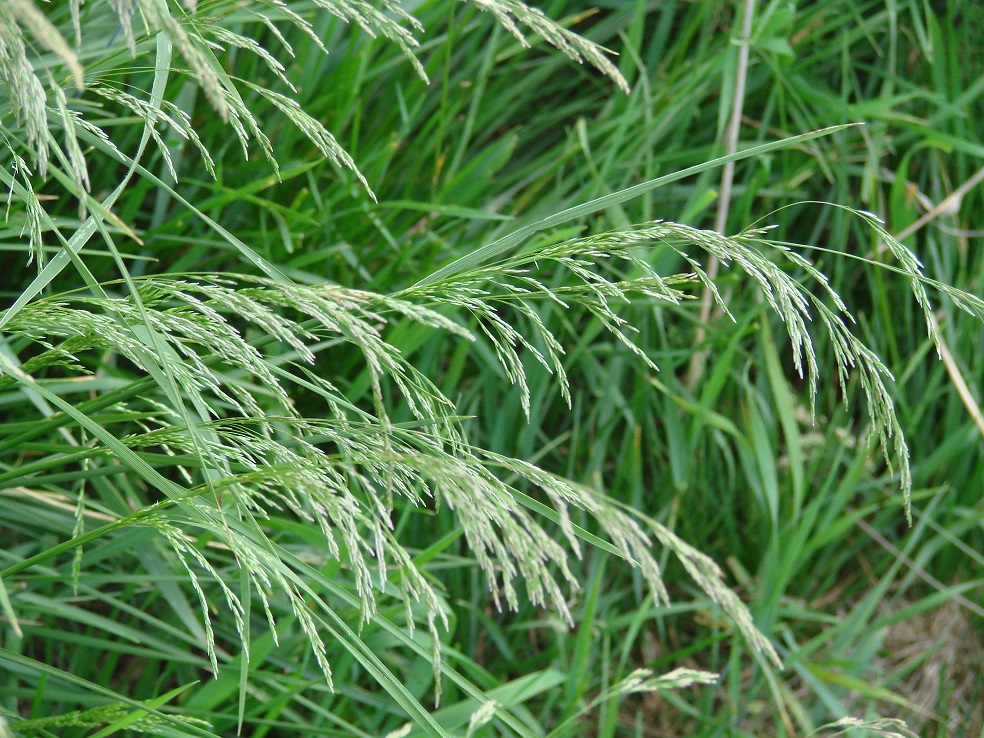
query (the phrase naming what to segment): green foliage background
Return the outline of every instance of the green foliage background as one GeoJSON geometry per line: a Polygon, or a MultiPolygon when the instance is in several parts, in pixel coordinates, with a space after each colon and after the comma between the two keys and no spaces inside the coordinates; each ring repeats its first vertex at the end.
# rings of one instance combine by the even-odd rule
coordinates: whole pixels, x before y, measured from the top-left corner
{"type": "Polygon", "coordinates": [[[748,73],[743,70],[740,5],[705,2],[555,2],[536,10],[514,0],[454,3],[88,1],[40,5],[17,0],[0,5],[0,155],[8,203],[3,227],[0,343],[0,734],[595,736],[808,734],[819,729],[900,733],[899,717],[923,735],[976,735],[981,729],[982,373],[982,113],[984,12],[975,2],[751,2],[748,73]],[[725,159],[737,162],[723,237],[712,230],[725,159]],[[737,155],[724,145],[741,80],[743,116],[737,155]]]}

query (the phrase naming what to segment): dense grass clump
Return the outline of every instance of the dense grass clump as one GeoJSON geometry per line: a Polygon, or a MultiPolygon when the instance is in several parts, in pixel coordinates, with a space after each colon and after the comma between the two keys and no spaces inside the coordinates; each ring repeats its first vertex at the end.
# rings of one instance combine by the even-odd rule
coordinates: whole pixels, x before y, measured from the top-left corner
{"type": "Polygon", "coordinates": [[[984,652],[980,631],[982,302],[982,65],[970,63],[984,20],[976,4],[777,3],[557,3],[541,9],[513,0],[408,3],[331,0],[183,3],[149,0],[42,5],[20,0],[0,6],[0,170],[6,190],[0,343],[0,735],[543,736],[857,734],[976,736],[984,722],[984,652]]]}

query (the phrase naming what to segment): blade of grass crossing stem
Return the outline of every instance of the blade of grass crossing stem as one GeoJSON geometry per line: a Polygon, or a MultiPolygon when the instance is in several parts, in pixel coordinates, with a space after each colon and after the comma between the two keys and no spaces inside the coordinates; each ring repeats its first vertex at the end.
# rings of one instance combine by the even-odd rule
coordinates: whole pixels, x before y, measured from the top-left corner
{"type": "MultiPolygon", "coordinates": [[[[204,470],[207,470],[206,459],[210,462],[212,473],[204,473],[205,481],[212,495],[218,497],[213,485],[213,474],[224,466],[212,451],[212,445],[207,441],[218,442],[215,432],[203,432],[186,405],[172,367],[180,365],[181,359],[153,326],[136,286],[111,236],[102,223],[96,223],[108,248],[112,254],[142,321],[141,325],[131,325],[114,311],[113,316],[120,324],[122,330],[131,332],[142,348],[135,348],[136,355],[164,393],[169,397],[173,409],[179,416],[189,434],[195,453],[204,470]]],[[[210,410],[201,398],[191,392],[191,401],[201,422],[207,422],[210,417],[210,410]]],[[[220,514],[224,518],[221,505],[217,504],[220,514]]]]}
{"type": "Polygon", "coordinates": [[[123,527],[142,516],[150,513],[156,509],[159,505],[154,505],[142,509],[121,519],[74,537],[68,540],[50,547],[34,555],[9,566],[0,571],[0,577],[10,577],[41,562],[64,553],[70,552],[87,543],[111,532],[123,527]]]}
{"type": "MultiPolygon", "coordinates": [[[[170,369],[179,358],[160,338],[153,328],[124,263],[102,219],[92,217],[93,227],[99,231],[116,261],[119,270],[128,287],[143,320],[142,326],[132,326],[118,314],[112,313],[124,332],[132,332],[137,341],[147,347],[149,341],[151,353],[137,348],[137,354],[145,368],[159,386],[170,398],[174,409],[181,417],[192,438],[196,451],[204,466],[204,450],[218,469],[218,460],[210,453],[198,426],[191,417],[183,401],[177,382],[170,369]]],[[[107,299],[108,297],[75,249],[66,248],[62,253],[67,255],[92,291],[98,296],[107,299]]],[[[198,412],[202,418],[209,418],[208,409],[196,402],[198,412]]],[[[206,478],[211,489],[211,477],[206,478]]]]}
{"type": "MultiPolygon", "coordinates": [[[[120,402],[138,395],[143,391],[153,386],[152,378],[143,377],[120,387],[111,389],[92,399],[81,402],[78,407],[89,413],[93,414],[120,402]]],[[[71,419],[69,415],[55,415],[43,422],[31,422],[27,428],[4,440],[0,440],[0,455],[12,448],[19,448],[23,444],[36,438],[68,425],[71,419]]]]}
{"type": "MultiPolygon", "coordinates": [[[[541,515],[551,521],[559,525],[561,521],[560,516],[551,508],[521,492],[517,491],[512,492],[517,501],[525,507],[541,515]]],[[[589,532],[576,524],[571,523],[571,527],[577,537],[601,550],[622,558],[622,554],[613,545],[589,532]]]]}
{"type": "Polygon", "coordinates": [[[756,146],[666,175],[592,200],[588,202],[562,211],[537,222],[525,226],[444,266],[418,282],[411,289],[429,286],[475,268],[512,249],[537,232],[610,207],[629,200],[662,186],[728,163],[763,154],[834,133],[859,124],[853,123],[828,127],[808,133],[756,146]]]}
{"type": "MultiPolygon", "coordinates": [[[[187,490],[176,483],[165,478],[148,463],[133,451],[120,442],[116,437],[75,407],[37,382],[0,354],[0,369],[32,388],[76,421],[106,445],[117,457],[119,461],[127,465],[147,482],[173,500],[179,501],[188,494],[187,490]]],[[[187,506],[186,512],[191,515],[195,508],[187,506]]]]}
{"type": "MultiPolygon", "coordinates": [[[[124,191],[139,163],[151,135],[153,121],[148,120],[144,128],[136,154],[129,162],[129,169],[121,182],[103,203],[97,203],[89,197],[90,203],[98,205],[97,211],[90,214],[83,224],[64,244],[64,249],[54,256],[32,282],[20,295],[0,319],[0,330],[25,305],[38,294],[62,271],[96,231],[100,212],[108,213],[120,195],[124,191]]],[[[164,32],[157,35],[157,49],[155,72],[149,105],[152,110],[159,111],[162,103],[170,67],[172,53],[171,44],[164,32]]],[[[0,177],[8,187],[20,189],[20,185],[4,170],[0,177]]],[[[46,211],[42,211],[42,217],[55,234],[61,233],[46,211]]],[[[83,134],[84,130],[80,128],[77,133],[83,134]]],[[[90,134],[93,141],[99,138],[90,134]]],[[[28,196],[23,192],[22,197],[28,196]]]]}
{"type": "MultiPolygon", "coordinates": [[[[206,224],[224,240],[232,246],[251,263],[273,280],[285,284],[294,283],[281,270],[258,254],[241,240],[203,212],[180,194],[170,185],[138,162],[123,155],[122,162],[126,164],[133,164],[136,172],[156,186],[164,190],[206,224]]],[[[121,155],[107,146],[100,138],[80,129],[78,133],[80,139],[84,139],[88,144],[115,158],[121,155]]]]}

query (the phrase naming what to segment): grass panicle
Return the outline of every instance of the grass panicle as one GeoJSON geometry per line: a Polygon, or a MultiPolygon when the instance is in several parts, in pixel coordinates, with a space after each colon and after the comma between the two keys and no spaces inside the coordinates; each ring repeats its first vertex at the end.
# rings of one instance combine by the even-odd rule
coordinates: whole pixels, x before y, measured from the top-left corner
{"type": "Polygon", "coordinates": [[[837,0],[742,15],[737,4],[619,2],[597,10],[563,0],[545,12],[516,0],[406,4],[357,0],[119,0],[46,4],[15,0],[0,6],[0,178],[7,193],[0,243],[4,274],[0,350],[0,735],[146,731],[163,735],[550,736],[694,735],[855,732],[908,737],[903,717],[930,736],[979,734],[981,647],[971,620],[980,577],[980,321],[984,319],[978,234],[981,76],[960,55],[984,30],[975,4],[872,6],[837,0]],[[964,663],[946,663],[948,631],[936,631],[940,606],[958,629],[964,663]],[[716,190],[721,165],[734,166],[730,195],[716,190]],[[535,36],[560,54],[526,53],[535,36]],[[706,351],[700,383],[684,379],[706,351]]]}

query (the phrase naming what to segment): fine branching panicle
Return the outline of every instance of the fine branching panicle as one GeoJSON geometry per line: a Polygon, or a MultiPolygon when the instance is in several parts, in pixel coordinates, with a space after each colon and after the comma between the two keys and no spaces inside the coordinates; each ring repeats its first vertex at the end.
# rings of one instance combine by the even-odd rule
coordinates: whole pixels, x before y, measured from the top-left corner
{"type": "Polygon", "coordinates": [[[852,717],[845,717],[833,723],[823,726],[809,735],[822,734],[831,736],[846,735],[851,735],[858,731],[860,735],[875,735],[884,738],[917,738],[917,734],[910,730],[904,722],[898,719],[882,718],[863,719],[852,717]]]}
{"type": "MultiPolygon", "coordinates": [[[[0,7],[0,76],[6,88],[7,105],[23,130],[26,141],[6,140],[14,156],[22,147],[30,157],[32,172],[47,173],[52,148],[66,147],[68,173],[75,185],[67,190],[84,203],[89,184],[87,169],[92,166],[74,134],[77,125],[102,132],[98,108],[87,103],[93,94],[124,107],[144,122],[172,174],[170,154],[157,125],[163,123],[199,148],[208,171],[214,176],[212,154],[202,147],[185,114],[166,101],[135,93],[120,85],[121,74],[142,63],[153,65],[151,40],[162,33],[188,66],[183,72],[196,82],[217,114],[231,126],[247,157],[251,138],[277,170],[273,146],[256,116],[251,92],[266,100],[304,133],[323,156],[352,171],[368,192],[372,191],[353,160],[321,123],[307,114],[292,97],[298,92],[284,72],[295,52],[279,27],[287,26],[300,30],[327,53],[308,19],[280,0],[255,0],[246,3],[222,1],[200,8],[194,3],[178,5],[162,0],[114,0],[86,6],[86,34],[82,32],[79,0],[60,11],[42,12],[32,0],[13,0],[0,7]],[[233,50],[253,55],[272,73],[288,94],[226,74],[218,55],[233,50]],[[52,75],[52,69],[39,75],[28,39],[56,55],[71,74],[67,81],[52,75]],[[269,30],[278,43],[276,48],[266,48],[251,35],[236,30],[245,22],[253,30],[269,30]],[[73,50],[59,30],[57,20],[71,23],[77,49],[73,50]],[[92,70],[84,71],[80,61],[96,53],[109,61],[92,70]],[[63,88],[70,81],[76,91],[69,99],[63,88]],[[63,144],[56,142],[51,131],[63,130],[63,144]]],[[[491,13],[525,44],[516,22],[525,25],[575,61],[591,63],[627,92],[628,84],[601,48],[546,17],[541,11],[516,0],[480,1],[474,5],[491,13]]],[[[317,8],[396,44],[424,80],[427,74],[414,53],[423,26],[398,3],[386,1],[381,9],[363,0],[316,0],[317,8]]]]}
{"type": "MultiPolygon", "coordinates": [[[[0,388],[37,414],[37,423],[15,423],[0,435],[0,484],[15,487],[24,499],[72,514],[71,538],[32,558],[10,553],[2,562],[11,576],[69,551],[76,595],[86,545],[136,530],[160,547],[140,563],[167,566],[198,606],[179,611],[205,668],[218,674],[238,637],[244,690],[256,622],[265,621],[275,642],[289,619],[329,685],[334,687],[333,654],[343,649],[402,699],[401,708],[423,722],[416,700],[345,623],[378,626],[404,646],[430,656],[438,695],[448,668],[441,649],[456,604],[401,537],[401,525],[415,516],[452,517],[495,609],[519,610],[526,601],[572,627],[577,613],[570,594],[581,587],[575,560],[587,544],[624,559],[657,606],[671,601],[660,560],[673,559],[765,662],[781,665],[779,653],[713,559],[685,541],[669,525],[536,464],[480,447],[448,391],[394,338],[403,329],[489,350],[493,372],[515,386],[525,418],[536,417],[531,372],[550,372],[568,409],[576,405],[565,347],[590,323],[643,370],[660,371],[654,348],[643,344],[624,312],[629,304],[678,308],[705,286],[728,315],[729,301],[704,269],[708,256],[734,271],[784,324],[793,364],[815,402],[826,361],[833,358],[841,387],[858,380],[870,419],[870,432],[901,488],[908,517],[912,485],[908,450],[890,390],[891,372],[857,333],[849,308],[816,265],[764,227],[731,236],[665,221],[553,241],[520,236],[494,260],[434,273],[406,290],[357,289],[301,277],[214,216],[219,204],[198,205],[181,196],[185,145],[214,179],[221,179],[224,152],[199,132],[200,121],[167,94],[199,90],[232,149],[258,147],[277,173],[278,130],[267,125],[268,116],[289,121],[304,147],[347,172],[364,203],[374,196],[368,179],[330,129],[300,103],[291,65],[298,37],[326,52],[313,17],[326,14],[397,45],[422,79],[427,77],[415,51],[426,30],[398,1],[316,0],[303,8],[281,1],[99,0],[42,6],[29,0],[0,0],[0,180],[8,191],[6,217],[36,273],[0,317],[0,388]],[[163,240],[151,194],[175,201],[202,230],[176,236],[173,252],[152,251],[163,240]],[[117,474],[125,480],[100,502],[91,501],[86,485],[117,474]],[[229,59],[250,58],[267,78],[240,78],[229,59]],[[681,273],[661,274],[652,254],[667,249],[681,273]],[[104,192],[96,175],[107,162],[121,178],[104,192]],[[192,247],[209,252],[196,267],[177,266],[192,247]],[[310,535],[295,545],[278,534],[293,525],[310,535]],[[47,203],[68,196],[73,217],[47,203]],[[817,352],[818,331],[832,347],[832,358],[817,352]],[[242,273],[225,273],[230,262],[242,257],[242,273]],[[97,256],[112,273],[90,268],[97,256]],[[396,616],[380,605],[397,601],[396,616]]],[[[575,61],[593,65],[628,93],[628,84],[603,49],[519,0],[470,0],[526,45],[523,26],[575,61]]],[[[904,278],[940,348],[928,286],[971,315],[984,320],[984,300],[925,277],[919,260],[870,214],[853,212],[884,244],[893,261],[874,265],[904,278]]],[[[599,699],[713,683],[717,674],[681,667],[661,676],[639,669],[605,689],[599,699]]],[[[19,733],[124,721],[134,704],[116,704],[10,724],[19,733]]],[[[469,736],[497,718],[502,704],[471,694],[469,736]]],[[[893,721],[846,721],[832,727],[906,735],[893,721]]],[[[199,730],[203,720],[175,717],[164,734],[199,730]]],[[[0,615],[16,625],[16,612],[0,579],[0,615]]],[[[164,718],[148,711],[131,729],[156,731],[164,718]]],[[[314,178],[297,198],[319,196],[314,178]]],[[[249,209],[253,192],[229,197],[249,209]]]]}
{"type": "MultiPolygon", "coordinates": [[[[447,505],[455,514],[497,604],[518,609],[520,579],[530,600],[572,622],[562,584],[578,587],[567,563],[567,551],[581,552],[569,510],[589,513],[621,556],[639,568],[658,603],[669,602],[649,535],[678,557],[698,586],[727,612],[750,643],[778,663],[774,647],[758,631],[716,564],[662,525],[526,462],[471,448],[457,420],[452,401],[386,342],[386,326],[403,317],[468,340],[475,339],[453,316],[463,313],[477,318],[510,380],[520,385],[526,411],[530,397],[521,349],[556,376],[569,400],[562,345],[533,310],[538,303],[589,313],[654,369],[659,369],[631,338],[632,330],[616,312],[619,304],[641,297],[677,304],[687,296],[682,288],[707,279],[691,252],[696,247],[742,269],[785,323],[793,346],[794,366],[808,374],[811,393],[817,390],[817,362],[808,325],[815,314],[832,339],[841,383],[857,371],[888,463],[898,465],[907,502],[910,483],[907,450],[884,380],[888,370],[847,327],[845,306],[832,294],[833,309],[769,259],[772,250],[824,284],[823,277],[803,258],[756,230],[733,238],[661,221],[624,232],[612,232],[532,249],[442,281],[389,296],[331,286],[301,286],[241,275],[140,278],[132,298],[94,297],[78,293],[34,300],[7,322],[7,331],[45,347],[22,367],[31,374],[49,365],[80,369],[79,357],[92,350],[111,351],[147,371],[148,329],[163,342],[155,347],[191,407],[206,409],[192,436],[164,403],[141,412],[143,432],[119,437],[128,449],[160,450],[178,460],[189,487],[172,512],[161,511],[140,522],[158,529],[181,560],[209,618],[196,569],[223,581],[204,554],[186,542],[188,526],[224,536],[264,605],[271,590],[287,594],[329,681],[331,674],[320,635],[278,558],[266,548],[262,522],[272,511],[286,510],[321,527],[330,557],[345,560],[367,621],[375,617],[377,592],[386,589],[388,568],[396,573],[412,628],[412,603],[422,603],[429,629],[446,620],[440,597],[393,535],[393,495],[420,507],[447,505]],[[329,381],[301,367],[317,359],[309,346],[319,341],[354,347],[363,357],[372,389],[372,409],[356,407],[329,381]],[[563,535],[564,547],[540,525],[520,491],[500,481],[494,470],[504,470],[541,490],[563,535]],[[697,273],[660,277],[640,254],[644,248],[668,247],[685,254],[697,273]],[[327,421],[300,417],[290,400],[292,384],[313,388],[326,401],[327,421]],[[389,421],[384,385],[391,381],[423,428],[410,430],[389,421]],[[580,281],[560,290],[546,287],[551,269],[563,269],[580,281]],[[530,320],[537,343],[513,328],[510,310],[530,320]],[[258,346],[289,348],[271,354],[258,346]],[[228,527],[230,509],[239,527],[228,527]],[[243,337],[257,330],[261,341],[243,337]]],[[[921,288],[924,279],[900,244],[894,244],[902,272],[921,288]]],[[[239,596],[223,584],[225,600],[238,622],[244,609],[239,596]]],[[[113,457],[109,448],[93,448],[91,459],[113,457]]],[[[961,304],[973,310],[980,302],[960,295],[961,304]]]]}
{"type": "Polygon", "coordinates": [[[477,7],[492,14],[507,30],[525,46],[528,42],[516,23],[524,25],[570,58],[580,63],[586,61],[607,76],[626,94],[630,92],[629,84],[608,57],[605,50],[576,33],[564,28],[548,18],[542,11],[519,0],[469,0],[477,7]]]}

